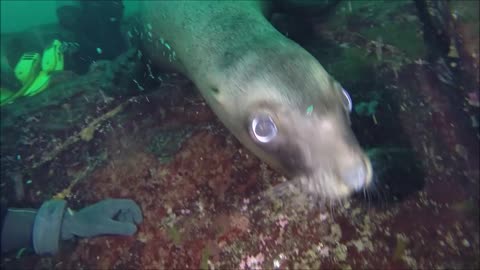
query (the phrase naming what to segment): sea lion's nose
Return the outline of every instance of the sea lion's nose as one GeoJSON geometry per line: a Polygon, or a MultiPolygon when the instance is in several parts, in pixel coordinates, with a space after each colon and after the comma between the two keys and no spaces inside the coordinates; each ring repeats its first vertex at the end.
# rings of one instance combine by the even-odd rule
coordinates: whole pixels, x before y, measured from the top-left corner
{"type": "Polygon", "coordinates": [[[351,188],[357,191],[366,186],[368,179],[367,180],[368,174],[367,170],[368,172],[367,166],[364,161],[360,161],[351,166],[347,167],[343,172],[341,172],[344,183],[351,188]]]}

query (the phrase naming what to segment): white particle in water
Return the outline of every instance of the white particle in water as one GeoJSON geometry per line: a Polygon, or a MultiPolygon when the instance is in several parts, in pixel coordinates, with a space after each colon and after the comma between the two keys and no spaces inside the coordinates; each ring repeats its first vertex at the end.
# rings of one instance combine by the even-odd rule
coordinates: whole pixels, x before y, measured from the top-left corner
{"type": "Polygon", "coordinates": [[[280,264],[279,260],[275,259],[273,262],[274,269],[275,268],[280,268],[280,264]]]}

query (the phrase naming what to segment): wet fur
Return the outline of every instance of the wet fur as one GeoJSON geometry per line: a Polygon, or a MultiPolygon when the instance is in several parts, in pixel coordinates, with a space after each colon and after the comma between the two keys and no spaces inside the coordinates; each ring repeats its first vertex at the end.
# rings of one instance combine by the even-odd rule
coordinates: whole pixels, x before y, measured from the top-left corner
{"type": "Polygon", "coordinates": [[[304,192],[326,199],[337,199],[353,193],[340,179],[340,172],[346,164],[366,159],[349,126],[349,119],[341,99],[341,87],[323,68],[316,59],[300,46],[277,31],[266,19],[269,11],[268,2],[256,1],[222,1],[218,2],[196,1],[187,2],[177,1],[146,1],[143,13],[143,22],[146,26],[147,36],[144,47],[154,63],[172,65],[193,81],[209,105],[229,130],[248,148],[273,167],[294,179],[304,192]],[[267,112],[274,118],[279,130],[279,136],[267,145],[260,145],[253,140],[248,130],[251,115],[259,112],[267,112]],[[166,61],[164,55],[172,52],[157,40],[164,40],[177,56],[175,61],[166,61]],[[305,117],[305,109],[315,103],[315,114],[311,117],[305,117]]]}

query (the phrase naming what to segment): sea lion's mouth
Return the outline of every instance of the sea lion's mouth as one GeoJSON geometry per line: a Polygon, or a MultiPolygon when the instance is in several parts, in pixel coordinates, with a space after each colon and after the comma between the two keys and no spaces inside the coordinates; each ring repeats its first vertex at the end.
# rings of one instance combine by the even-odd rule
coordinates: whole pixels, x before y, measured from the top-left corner
{"type": "Polygon", "coordinates": [[[314,198],[321,201],[335,201],[347,198],[353,194],[367,189],[372,181],[372,169],[370,161],[367,158],[364,164],[352,169],[349,169],[338,172],[336,170],[323,167],[316,170],[309,174],[298,175],[292,179],[303,194],[314,198]]]}
{"type": "Polygon", "coordinates": [[[356,193],[362,192],[368,192],[373,176],[372,166],[368,157],[365,162],[365,167],[358,170],[363,170],[363,172],[357,172],[356,176],[347,176],[354,178],[349,180],[339,177],[335,170],[329,170],[323,167],[309,173],[296,175],[287,181],[274,186],[266,192],[273,198],[290,198],[297,202],[305,203],[310,202],[319,205],[325,204],[332,205],[338,203],[356,193]],[[311,201],[302,201],[306,198],[311,201]]]}
{"type": "Polygon", "coordinates": [[[345,198],[357,192],[367,189],[372,179],[372,167],[369,159],[367,157],[359,159],[353,156],[346,158],[353,161],[351,162],[341,161],[333,162],[329,164],[320,164],[309,173],[296,175],[298,176],[294,177],[300,179],[300,187],[303,192],[310,195],[324,199],[328,199],[333,200],[345,198]]]}

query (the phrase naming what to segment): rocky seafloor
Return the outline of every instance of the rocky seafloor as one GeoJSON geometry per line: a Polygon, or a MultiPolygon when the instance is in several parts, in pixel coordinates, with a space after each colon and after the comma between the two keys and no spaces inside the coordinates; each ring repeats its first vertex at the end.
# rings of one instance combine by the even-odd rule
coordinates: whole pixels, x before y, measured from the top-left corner
{"type": "MultiPolygon", "coordinates": [[[[65,198],[73,209],[78,209],[108,197],[133,199],[140,205],[145,219],[133,237],[103,236],[64,244],[61,252],[53,257],[11,254],[2,257],[1,269],[341,269],[475,269],[479,267],[479,211],[478,122],[478,89],[460,88],[468,83],[451,85],[456,79],[465,82],[465,70],[445,74],[426,56],[429,49],[422,37],[423,30],[412,2],[397,2],[389,7],[379,6],[373,2],[344,1],[333,18],[313,28],[316,38],[302,44],[349,90],[356,106],[352,116],[353,128],[362,146],[371,154],[378,177],[375,189],[332,207],[312,207],[284,200],[265,199],[265,191],[286,181],[243,147],[222,125],[188,80],[178,75],[161,75],[161,85],[152,90],[130,89],[128,96],[117,94],[112,79],[112,62],[99,65],[84,76],[60,74],[51,88],[39,95],[2,107],[1,154],[2,197],[18,207],[37,207],[50,198],[65,198]],[[448,96],[453,90],[459,98],[448,96]]],[[[449,60],[461,67],[465,61],[465,52],[478,61],[478,35],[460,44],[454,44],[449,60]]],[[[454,27],[465,30],[462,37],[478,28],[478,14],[475,20],[459,20],[454,27]]],[[[468,12],[455,5],[452,9],[462,19],[468,12]]]]}

